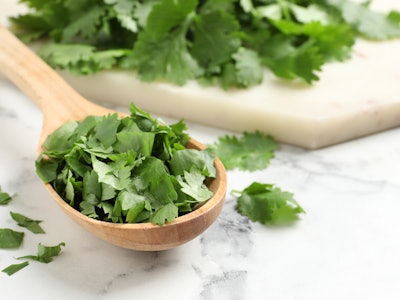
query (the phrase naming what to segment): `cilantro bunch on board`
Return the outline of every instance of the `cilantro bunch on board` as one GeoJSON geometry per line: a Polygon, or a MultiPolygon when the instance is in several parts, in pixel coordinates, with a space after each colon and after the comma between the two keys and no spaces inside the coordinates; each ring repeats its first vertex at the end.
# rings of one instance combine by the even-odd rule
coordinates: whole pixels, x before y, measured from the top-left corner
{"type": "Polygon", "coordinates": [[[386,13],[372,11],[369,7],[369,1],[358,3],[348,0],[120,0],[57,0],[51,1],[19,0],[30,8],[28,13],[10,18],[15,30],[28,43],[45,37],[50,41],[39,49],[39,54],[52,66],[80,74],[91,74],[102,70],[114,68],[133,70],[141,80],[149,82],[163,80],[182,85],[193,79],[203,83],[219,85],[225,88],[235,87],[244,88],[262,83],[265,68],[270,69],[277,77],[289,80],[298,79],[310,84],[319,79],[318,74],[324,64],[331,61],[343,61],[351,56],[352,48],[357,37],[378,40],[400,37],[400,13],[393,11],[386,13]]]}
{"type": "Polygon", "coordinates": [[[160,225],[173,221],[176,217],[194,210],[196,206],[211,198],[213,194],[205,184],[205,179],[215,177],[214,159],[206,150],[186,149],[189,137],[185,132],[186,126],[183,120],[170,126],[161,124],[147,113],[132,104],[130,117],[120,118],[115,114],[99,117],[89,116],[81,122],[66,123],[47,138],[43,145],[45,150],[36,161],[36,171],[43,181],[51,184],[59,195],[75,209],[92,218],[115,223],[127,223],[150,222],[160,225]]]}

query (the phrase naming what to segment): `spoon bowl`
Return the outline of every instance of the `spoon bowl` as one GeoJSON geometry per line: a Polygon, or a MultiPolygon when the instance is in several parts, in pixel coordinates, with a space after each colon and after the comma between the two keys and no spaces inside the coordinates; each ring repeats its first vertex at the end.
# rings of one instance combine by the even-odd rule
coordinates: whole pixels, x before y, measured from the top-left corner
{"type": "MultiPolygon", "coordinates": [[[[57,73],[5,28],[0,25],[0,70],[34,102],[40,109],[43,115],[43,123],[37,151],[39,154],[42,150],[42,145],[48,135],[67,121],[82,120],[89,115],[100,116],[116,112],[95,104],[82,97],[63,80],[57,73]]],[[[226,173],[223,165],[217,157],[214,162],[216,170],[216,177],[206,183],[214,196],[196,210],[177,218],[172,222],[161,226],[150,223],[124,224],[101,221],[88,217],[73,208],[60,197],[50,184],[45,184],[46,189],[54,200],[71,219],[96,236],[112,244],[125,248],[143,251],[154,251],[170,249],[183,244],[195,238],[207,229],[217,218],[223,206],[226,190],[226,173]]],[[[192,138],[186,147],[196,149],[205,149],[204,145],[192,138]]]]}

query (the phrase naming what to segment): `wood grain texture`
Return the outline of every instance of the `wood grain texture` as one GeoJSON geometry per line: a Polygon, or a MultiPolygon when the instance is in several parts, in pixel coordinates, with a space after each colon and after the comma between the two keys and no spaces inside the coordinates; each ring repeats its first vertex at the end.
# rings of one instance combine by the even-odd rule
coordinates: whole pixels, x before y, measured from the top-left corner
{"type": "MultiPolygon", "coordinates": [[[[89,115],[103,115],[116,112],[91,103],[81,96],[73,89],[50,67],[46,64],[4,27],[0,26],[0,70],[24,92],[41,110],[43,114],[43,125],[37,152],[42,150],[41,145],[48,135],[65,122],[75,120],[81,120],[89,115]]],[[[223,165],[219,159],[215,159],[216,177],[208,185],[214,196],[199,208],[188,214],[177,218],[174,222],[161,226],[149,223],[137,224],[116,224],[92,219],[82,214],[67,204],[55,191],[50,184],[46,184],[46,188],[52,197],[61,208],[71,219],[96,236],[110,243],[125,248],[146,251],[166,250],[183,244],[195,238],[205,230],[216,220],[223,206],[226,190],[226,173],[223,165]]],[[[204,149],[204,145],[197,141],[192,139],[187,148],[204,149]]]]}

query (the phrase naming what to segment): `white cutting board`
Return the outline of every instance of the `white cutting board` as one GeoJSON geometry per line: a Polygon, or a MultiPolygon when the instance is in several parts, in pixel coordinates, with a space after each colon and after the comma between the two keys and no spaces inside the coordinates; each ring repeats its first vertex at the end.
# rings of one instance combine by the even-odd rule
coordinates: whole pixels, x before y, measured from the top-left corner
{"type": "MultiPolygon", "coordinates": [[[[377,42],[357,41],[352,59],[343,63],[332,63],[325,66],[320,74],[320,81],[312,86],[283,82],[267,72],[263,84],[247,90],[225,91],[218,88],[204,88],[192,81],[183,87],[179,87],[164,83],[145,83],[138,81],[132,73],[115,71],[105,72],[92,76],[73,76],[65,72],[60,72],[65,79],[84,96],[95,101],[128,106],[130,102],[134,102],[143,109],[153,113],[174,117],[239,132],[259,130],[272,135],[281,142],[312,149],[327,146],[395,127],[400,125],[400,40],[377,42]]],[[[7,24],[7,17],[24,11],[24,7],[17,4],[17,0],[2,0],[0,4],[0,23],[7,24]]],[[[400,0],[379,0],[374,2],[374,8],[385,10],[389,8],[400,9],[400,0]]]]}

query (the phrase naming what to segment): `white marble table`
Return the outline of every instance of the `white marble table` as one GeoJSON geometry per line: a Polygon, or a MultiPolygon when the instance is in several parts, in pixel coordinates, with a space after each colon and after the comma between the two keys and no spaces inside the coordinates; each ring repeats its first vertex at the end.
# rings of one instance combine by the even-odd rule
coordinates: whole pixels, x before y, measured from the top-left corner
{"type": "MultiPolygon", "coordinates": [[[[0,269],[16,262],[15,257],[35,253],[38,242],[51,245],[66,242],[62,254],[49,264],[32,263],[24,269],[10,277],[0,272],[0,299],[119,299],[275,299],[279,300],[294,299],[308,300],[317,299],[399,299],[400,241],[400,128],[327,148],[313,151],[282,145],[267,170],[253,173],[234,171],[228,173],[228,190],[241,189],[254,181],[274,183],[293,194],[307,212],[295,226],[284,228],[270,228],[250,222],[234,210],[235,198],[228,194],[223,211],[217,222],[198,238],[176,249],[163,252],[138,252],[119,248],[105,243],[83,230],[65,216],[48,195],[35,173],[34,164],[37,140],[41,126],[41,114],[35,106],[8,81],[0,77],[0,184],[5,191],[14,194],[13,202],[6,206],[0,206],[0,227],[19,229],[9,217],[9,210],[14,211],[42,220],[46,234],[36,235],[27,233],[22,247],[17,250],[0,250],[0,269]]],[[[189,123],[191,136],[209,144],[226,132],[189,123]]]]}

